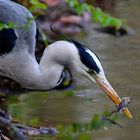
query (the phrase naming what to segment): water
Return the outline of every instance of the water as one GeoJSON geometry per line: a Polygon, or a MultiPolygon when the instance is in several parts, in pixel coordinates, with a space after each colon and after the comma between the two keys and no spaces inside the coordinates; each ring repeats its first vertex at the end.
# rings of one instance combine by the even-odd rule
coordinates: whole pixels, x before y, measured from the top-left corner
{"type": "MultiPolygon", "coordinates": [[[[121,97],[126,96],[131,96],[131,104],[129,108],[133,115],[133,120],[128,119],[124,116],[118,121],[125,127],[119,128],[115,126],[110,126],[108,131],[102,130],[96,132],[92,134],[92,139],[97,140],[122,140],[126,139],[129,140],[133,139],[138,140],[140,139],[140,114],[139,110],[140,102],[140,77],[140,66],[139,62],[140,58],[140,24],[139,11],[140,1],[138,0],[133,1],[129,0],[122,1],[118,0],[115,7],[114,14],[119,17],[126,19],[128,23],[133,29],[135,32],[135,34],[131,36],[118,37],[114,37],[109,35],[96,32],[91,30],[87,36],[84,41],[87,46],[97,53],[101,60],[107,77],[111,84],[121,97]]],[[[65,96],[65,91],[55,91],[47,93],[34,93],[18,96],[11,97],[8,107],[14,119],[23,123],[27,123],[39,125],[44,126],[54,126],[57,124],[68,124],[74,122],[85,122],[90,120],[95,113],[101,113],[105,110],[111,111],[113,107],[113,103],[106,96],[96,85],[92,85],[91,83],[80,78],[80,80],[77,79],[79,89],[75,88],[74,90],[75,96],[65,96]]]]}

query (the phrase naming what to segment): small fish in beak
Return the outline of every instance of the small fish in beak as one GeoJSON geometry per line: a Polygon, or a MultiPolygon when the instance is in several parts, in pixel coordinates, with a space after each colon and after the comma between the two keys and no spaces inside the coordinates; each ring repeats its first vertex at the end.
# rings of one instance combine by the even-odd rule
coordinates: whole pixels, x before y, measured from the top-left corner
{"type": "Polygon", "coordinates": [[[133,118],[131,114],[127,108],[127,106],[126,101],[129,101],[127,100],[122,100],[118,95],[111,85],[110,84],[105,77],[103,77],[95,76],[94,79],[96,82],[101,88],[110,98],[115,104],[115,105],[120,106],[122,105],[121,111],[122,109],[127,117],[132,119],[133,118]]]}

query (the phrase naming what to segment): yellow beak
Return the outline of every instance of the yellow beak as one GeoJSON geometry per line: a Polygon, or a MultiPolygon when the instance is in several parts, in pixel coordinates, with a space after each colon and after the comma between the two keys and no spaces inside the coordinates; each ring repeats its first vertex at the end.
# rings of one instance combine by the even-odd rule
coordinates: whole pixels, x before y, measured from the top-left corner
{"type": "MultiPolygon", "coordinates": [[[[108,82],[106,78],[103,78],[96,76],[95,79],[97,83],[101,88],[111,99],[116,105],[118,105],[123,101],[121,99],[116,92],[112,87],[109,82],[108,82]]],[[[123,109],[124,112],[126,116],[127,116],[132,119],[133,118],[131,114],[127,108],[127,107],[123,109]]]]}
{"type": "MultiPolygon", "coordinates": [[[[101,77],[97,75],[92,76],[89,74],[87,74],[87,76],[92,82],[96,82],[101,88],[110,98],[116,105],[118,105],[123,101],[121,99],[113,88],[110,84],[105,77],[101,77]]],[[[133,118],[131,114],[127,108],[126,106],[123,110],[125,114],[127,117],[132,119],[133,118]]]]}

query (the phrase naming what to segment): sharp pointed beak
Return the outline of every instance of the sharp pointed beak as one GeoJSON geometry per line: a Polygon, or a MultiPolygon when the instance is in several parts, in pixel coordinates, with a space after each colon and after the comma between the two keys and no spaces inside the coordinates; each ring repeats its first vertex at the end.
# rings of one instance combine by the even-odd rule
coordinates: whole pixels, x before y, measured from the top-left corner
{"type": "MultiPolygon", "coordinates": [[[[95,77],[94,75],[94,79],[91,75],[89,76],[90,80],[94,81],[93,82],[97,81],[96,82],[101,88],[110,98],[116,105],[118,105],[123,101],[121,99],[113,88],[110,84],[105,77],[101,77],[97,75],[95,77]]],[[[127,107],[123,109],[124,112],[127,117],[132,119],[133,118],[131,114],[127,108],[127,107]]]]}
{"type": "MultiPolygon", "coordinates": [[[[106,78],[104,78],[96,77],[95,79],[97,83],[101,88],[111,99],[116,105],[119,105],[120,104],[122,100],[121,99],[116,92],[112,87],[109,82],[108,82],[106,78]]],[[[125,109],[123,110],[126,116],[132,119],[133,118],[131,114],[127,108],[123,108],[125,109]]]]}

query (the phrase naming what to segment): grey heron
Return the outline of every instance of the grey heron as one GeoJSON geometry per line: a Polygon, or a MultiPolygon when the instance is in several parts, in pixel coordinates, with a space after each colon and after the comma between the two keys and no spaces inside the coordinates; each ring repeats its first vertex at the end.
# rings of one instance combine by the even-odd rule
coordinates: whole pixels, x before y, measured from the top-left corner
{"type": "MultiPolygon", "coordinates": [[[[42,57],[39,64],[36,60],[35,55],[36,31],[37,27],[32,15],[25,7],[9,0],[0,0],[0,22],[5,24],[14,23],[14,28],[8,29],[4,29],[0,31],[0,75],[8,77],[14,80],[19,83],[24,87],[29,89],[40,90],[45,90],[52,89],[57,86],[61,84],[65,76],[64,68],[68,68],[70,72],[75,72],[88,78],[93,82],[98,84],[113,101],[116,105],[121,103],[121,99],[106,79],[103,68],[99,59],[92,51],[85,46],[73,40],[69,41],[61,40],[63,41],[57,41],[49,45],[45,49],[42,57]]],[[[129,118],[133,118],[131,114],[127,108],[125,108],[124,111],[129,118]]]]}

